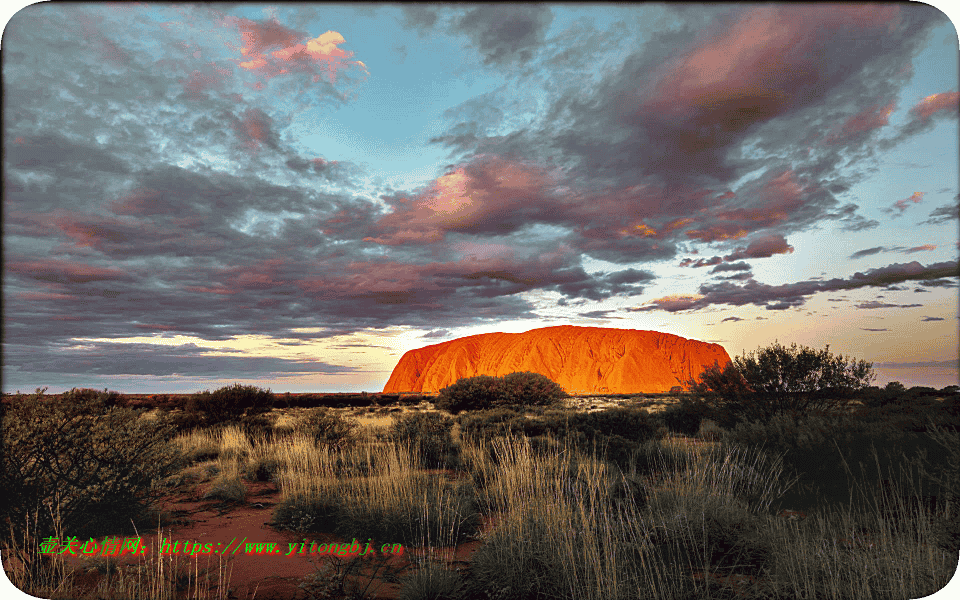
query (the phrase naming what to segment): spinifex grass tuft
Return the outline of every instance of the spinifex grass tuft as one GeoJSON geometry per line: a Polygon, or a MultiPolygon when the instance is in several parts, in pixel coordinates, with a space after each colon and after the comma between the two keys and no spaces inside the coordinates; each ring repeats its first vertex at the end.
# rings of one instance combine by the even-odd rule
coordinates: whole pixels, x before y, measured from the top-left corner
{"type": "Polygon", "coordinates": [[[367,444],[342,448],[319,446],[310,438],[295,435],[280,444],[276,451],[280,469],[277,479],[281,490],[281,500],[274,514],[274,522],[280,526],[307,531],[328,531],[333,524],[337,532],[348,536],[414,544],[425,537],[433,540],[448,539],[452,544],[473,533],[479,523],[471,489],[450,482],[441,474],[429,474],[418,468],[421,461],[409,444],[367,444]]]}

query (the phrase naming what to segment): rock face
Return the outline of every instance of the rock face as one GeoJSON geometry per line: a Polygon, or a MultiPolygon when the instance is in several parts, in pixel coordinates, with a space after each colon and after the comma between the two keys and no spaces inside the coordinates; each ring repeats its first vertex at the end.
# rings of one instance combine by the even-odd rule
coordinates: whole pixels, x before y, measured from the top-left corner
{"type": "Polygon", "coordinates": [[[536,329],[522,333],[493,333],[470,336],[405,352],[384,388],[383,393],[414,392],[434,393],[462,378],[483,375],[501,376],[512,372],[529,371],[543,374],[560,385],[569,393],[650,393],[667,392],[674,386],[686,387],[686,382],[717,362],[721,368],[731,360],[724,348],[717,344],[707,343],[655,331],[571,326],[559,326],[536,329]]]}

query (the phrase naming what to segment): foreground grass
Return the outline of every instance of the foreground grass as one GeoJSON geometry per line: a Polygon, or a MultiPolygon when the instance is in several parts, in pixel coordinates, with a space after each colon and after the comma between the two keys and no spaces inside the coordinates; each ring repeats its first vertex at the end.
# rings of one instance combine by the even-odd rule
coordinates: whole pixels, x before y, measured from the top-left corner
{"type": "MultiPolygon", "coordinates": [[[[456,438],[456,462],[443,472],[424,470],[416,442],[393,443],[381,432],[365,431],[348,446],[321,442],[287,416],[271,435],[249,436],[237,427],[179,435],[175,440],[190,473],[205,483],[208,496],[242,503],[246,481],[275,481],[281,493],[272,524],[298,532],[336,532],[347,538],[383,540],[430,550],[479,539],[468,569],[457,572],[442,559],[427,560],[405,578],[402,598],[604,599],[775,598],[920,598],[945,586],[957,566],[956,554],[937,546],[937,521],[952,518],[952,505],[933,510],[897,506],[897,495],[875,504],[856,488],[848,506],[810,513],[803,520],[789,520],[774,513],[775,502],[791,485],[780,462],[760,453],[718,443],[696,444],[684,438],[652,442],[624,471],[556,440],[534,446],[524,437],[456,438]]],[[[90,598],[224,598],[230,574],[224,565],[173,564],[167,555],[134,569],[113,572],[90,598]]],[[[76,591],[62,562],[12,571],[16,586],[45,598],[72,598],[76,591]]],[[[23,539],[14,544],[14,553],[36,548],[40,540],[23,539]]]]}

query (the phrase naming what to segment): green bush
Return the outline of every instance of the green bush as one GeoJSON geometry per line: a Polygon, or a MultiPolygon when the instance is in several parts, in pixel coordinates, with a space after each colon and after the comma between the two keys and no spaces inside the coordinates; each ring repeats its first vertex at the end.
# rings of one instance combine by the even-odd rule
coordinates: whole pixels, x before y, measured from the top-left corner
{"type": "Polygon", "coordinates": [[[411,413],[395,416],[389,432],[390,437],[397,442],[415,444],[419,447],[421,458],[426,466],[447,465],[453,462],[455,455],[455,447],[452,436],[453,419],[443,413],[411,413]]]}
{"type": "Polygon", "coordinates": [[[503,376],[502,380],[507,399],[506,404],[520,406],[554,406],[559,404],[567,395],[563,388],[544,375],[533,372],[514,372],[503,376]]]}
{"type": "Polygon", "coordinates": [[[130,520],[142,517],[157,494],[152,485],[173,473],[182,464],[178,452],[168,440],[171,435],[170,426],[159,420],[142,420],[134,409],[115,407],[105,408],[102,398],[81,390],[53,397],[45,396],[39,388],[36,394],[7,408],[2,417],[2,466],[0,484],[7,495],[0,507],[0,518],[17,532],[29,522],[32,535],[38,539],[54,534],[54,518],[50,513],[58,511],[61,530],[79,538],[121,533],[129,528],[130,520]]]}
{"type": "Polygon", "coordinates": [[[300,430],[314,437],[318,443],[338,447],[343,447],[355,443],[358,439],[359,425],[356,421],[344,418],[341,413],[329,408],[321,407],[308,410],[301,416],[298,426],[300,430]]]}
{"type": "Polygon", "coordinates": [[[456,414],[465,410],[475,411],[508,406],[554,406],[567,396],[563,389],[544,375],[531,372],[516,372],[500,377],[485,375],[461,379],[440,391],[435,403],[437,408],[456,414]]]}
{"type": "Polygon", "coordinates": [[[185,409],[187,413],[201,414],[203,426],[211,426],[233,421],[237,421],[267,412],[273,407],[273,394],[268,390],[251,386],[244,386],[237,383],[232,386],[219,388],[213,392],[204,391],[194,395],[188,400],[185,409]]]}
{"type": "Polygon", "coordinates": [[[655,415],[672,432],[687,436],[695,436],[699,431],[702,422],[709,409],[702,403],[686,399],[679,403],[671,405],[655,415]]]}
{"type": "Polygon", "coordinates": [[[812,412],[842,412],[858,392],[868,389],[867,385],[875,376],[872,370],[872,363],[850,359],[829,352],[829,346],[820,351],[794,344],[788,348],[776,343],[771,346],[736,358],[721,369],[716,363],[701,373],[698,380],[687,382],[694,396],[703,401],[711,408],[710,418],[726,429],[744,421],[766,421],[779,412],[800,415],[812,412]]]}
{"type": "Polygon", "coordinates": [[[507,397],[501,378],[485,375],[463,378],[445,388],[441,389],[435,402],[436,408],[456,414],[464,410],[483,410],[506,404],[507,397]]]}

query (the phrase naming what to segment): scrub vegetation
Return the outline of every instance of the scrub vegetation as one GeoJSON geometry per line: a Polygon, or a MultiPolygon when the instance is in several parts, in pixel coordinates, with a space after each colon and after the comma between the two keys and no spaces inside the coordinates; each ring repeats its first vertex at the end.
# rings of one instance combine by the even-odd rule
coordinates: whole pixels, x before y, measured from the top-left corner
{"type": "MultiPolygon", "coordinates": [[[[616,408],[576,412],[559,401],[503,403],[501,395],[452,412],[423,404],[384,414],[375,426],[362,424],[361,417],[393,409],[374,405],[352,409],[275,407],[252,399],[227,412],[208,394],[184,411],[123,408],[122,396],[80,389],[56,397],[38,393],[4,407],[4,490],[22,490],[3,506],[6,540],[3,551],[8,576],[27,593],[46,598],[227,598],[229,565],[158,564],[154,553],[137,572],[120,569],[93,590],[78,589],[64,561],[35,554],[41,539],[83,526],[85,535],[116,534],[111,525],[90,518],[109,505],[138,526],[158,522],[150,504],[172,487],[194,485],[200,495],[227,505],[245,503],[249,485],[270,481],[280,492],[268,524],[294,533],[394,540],[418,551],[396,575],[400,598],[535,599],[844,598],[916,598],[935,593],[952,578],[960,545],[956,502],[960,467],[960,390],[866,386],[869,364],[832,386],[758,390],[758,372],[740,369],[754,360],[765,378],[776,371],[771,365],[830,365],[834,376],[847,360],[780,345],[710,372],[666,409],[652,413],[623,397],[616,408]],[[467,564],[446,561],[438,549],[467,544],[475,546],[467,564]],[[200,426],[173,431],[171,423],[193,420],[200,426]],[[98,454],[71,448],[76,445],[98,448],[98,454]]],[[[375,598],[379,588],[359,563],[341,562],[305,574],[301,588],[312,597],[375,598]]],[[[462,398],[479,398],[475,380],[462,398]]]]}

